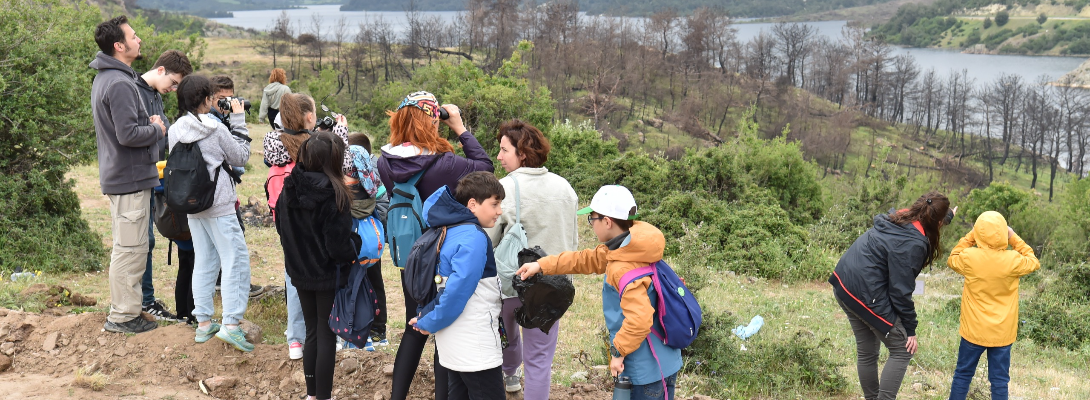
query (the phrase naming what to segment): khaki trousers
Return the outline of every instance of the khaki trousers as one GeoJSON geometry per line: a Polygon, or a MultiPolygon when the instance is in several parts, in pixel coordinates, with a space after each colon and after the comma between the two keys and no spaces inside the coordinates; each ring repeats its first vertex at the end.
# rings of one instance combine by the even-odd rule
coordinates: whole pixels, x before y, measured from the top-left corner
{"type": "Polygon", "coordinates": [[[113,245],[109,273],[111,304],[108,321],[116,323],[124,323],[140,316],[142,309],[142,293],[141,282],[146,266],[149,249],[149,220],[151,216],[150,204],[151,188],[134,193],[121,195],[109,195],[112,224],[113,245]]]}

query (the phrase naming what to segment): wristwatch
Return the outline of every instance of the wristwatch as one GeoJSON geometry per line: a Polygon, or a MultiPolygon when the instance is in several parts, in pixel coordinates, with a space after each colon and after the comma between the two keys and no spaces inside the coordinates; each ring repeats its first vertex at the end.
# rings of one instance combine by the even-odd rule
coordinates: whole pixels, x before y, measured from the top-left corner
{"type": "Polygon", "coordinates": [[[612,344],[611,344],[609,349],[611,357],[618,358],[622,357],[622,356],[618,349],[612,344]]]}

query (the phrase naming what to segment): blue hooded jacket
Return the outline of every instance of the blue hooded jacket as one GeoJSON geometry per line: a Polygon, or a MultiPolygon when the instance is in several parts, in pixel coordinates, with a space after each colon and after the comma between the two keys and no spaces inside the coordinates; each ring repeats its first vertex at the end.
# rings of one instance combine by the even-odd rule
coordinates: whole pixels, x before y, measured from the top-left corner
{"type": "Polygon", "coordinates": [[[467,222],[471,224],[456,226],[448,229],[445,240],[440,250],[439,275],[447,277],[446,286],[439,290],[435,300],[421,308],[416,327],[429,332],[437,332],[453,324],[462,313],[477,287],[480,280],[497,276],[491,241],[479,225],[477,217],[467,208],[458,202],[451,194],[448,187],[444,186],[429,196],[423,206],[423,212],[430,227],[447,226],[467,222]]]}

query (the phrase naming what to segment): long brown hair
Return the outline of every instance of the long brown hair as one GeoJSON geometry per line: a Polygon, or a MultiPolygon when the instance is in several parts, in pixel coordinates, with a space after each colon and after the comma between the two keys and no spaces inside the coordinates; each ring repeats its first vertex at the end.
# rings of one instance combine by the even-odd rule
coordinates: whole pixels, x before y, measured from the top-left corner
{"type": "Polygon", "coordinates": [[[389,143],[394,146],[409,142],[418,147],[436,153],[453,152],[453,146],[445,139],[439,136],[437,126],[434,119],[418,108],[409,106],[396,111],[387,111],[390,121],[391,133],[389,143]]]}
{"type": "Polygon", "coordinates": [[[349,210],[351,206],[352,196],[345,182],[342,167],[342,163],[345,146],[343,141],[331,133],[322,131],[314,134],[308,139],[303,142],[299,150],[300,158],[296,161],[308,172],[323,172],[331,181],[334,190],[338,210],[342,212],[349,210]]]}
{"type": "Polygon", "coordinates": [[[280,135],[280,139],[291,159],[298,161],[298,155],[302,142],[308,139],[311,135],[305,132],[306,113],[311,113],[315,112],[315,106],[314,101],[309,95],[298,93],[291,93],[282,96],[280,107],[280,114],[283,125],[286,130],[291,130],[300,132],[302,133],[288,133],[280,135]]]}
{"type": "Polygon", "coordinates": [[[924,266],[930,266],[941,250],[940,237],[940,228],[948,213],[950,202],[946,196],[936,191],[932,191],[920,197],[907,209],[901,210],[890,215],[890,221],[901,225],[919,221],[922,226],[930,247],[924,266]]]}

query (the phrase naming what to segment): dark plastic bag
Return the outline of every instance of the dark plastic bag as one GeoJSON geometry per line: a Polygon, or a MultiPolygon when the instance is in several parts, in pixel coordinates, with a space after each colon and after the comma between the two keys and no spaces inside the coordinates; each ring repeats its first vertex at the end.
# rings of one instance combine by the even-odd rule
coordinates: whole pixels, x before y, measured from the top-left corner
{"type": "MultiPolygon", "coordinates": [[[[521,326],[528,329],[537,328],[547,334],[553,326],[574,302],[575,289],[568,277],[561,275],[547,275],[537,274],[524,281],[516,273],[512,278],[512,283],[523,305],[515,309],[515,320],[521,326]]],[[[518,257],[519,265],[535,261],[547,255],[538,245],[531,249],[525,249],[519,252],[518,257]]]]}

